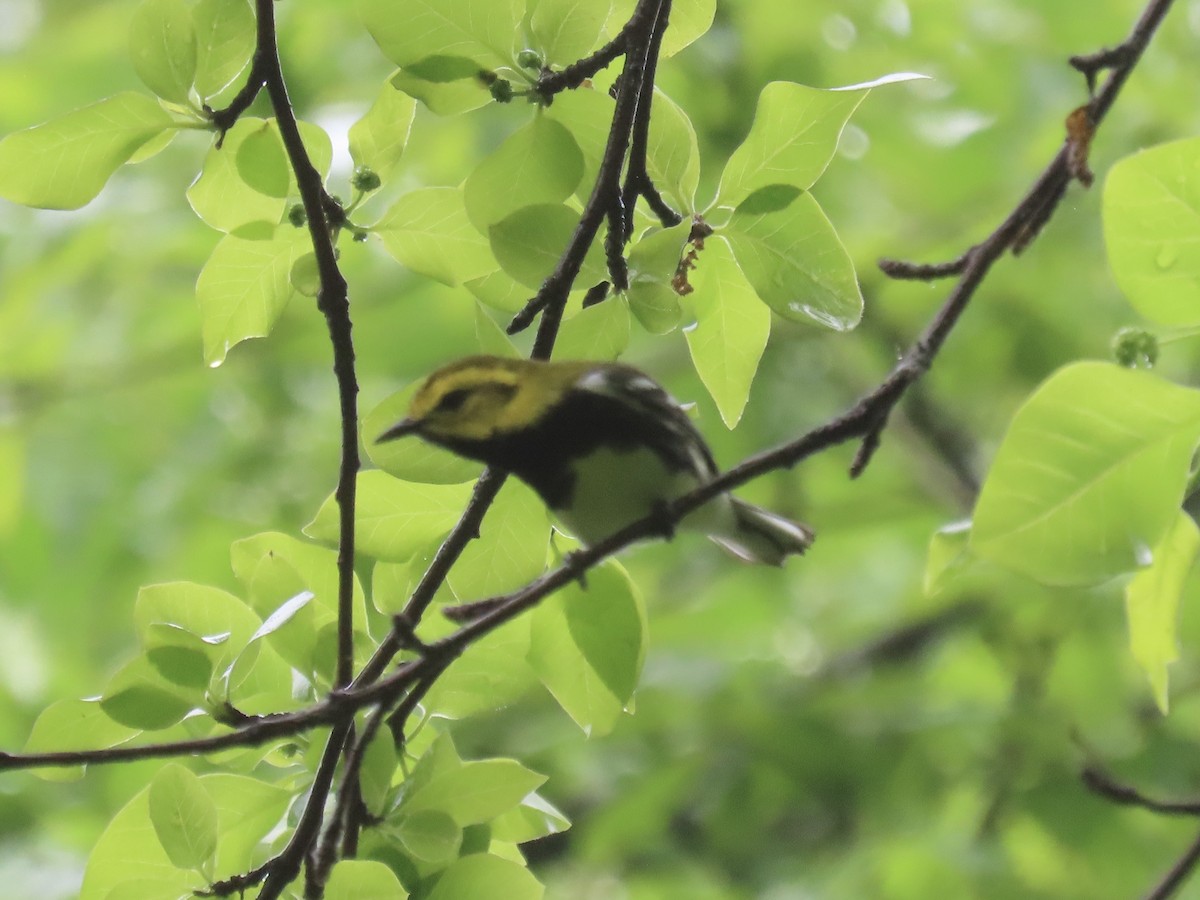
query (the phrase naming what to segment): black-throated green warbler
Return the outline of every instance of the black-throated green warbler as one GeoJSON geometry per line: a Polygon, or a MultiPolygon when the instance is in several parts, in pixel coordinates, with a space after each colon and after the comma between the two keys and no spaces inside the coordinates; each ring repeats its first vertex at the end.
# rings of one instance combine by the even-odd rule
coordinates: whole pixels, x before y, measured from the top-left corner
{"type": "MultiPolygon", "coordinates": [[[[413,434],[458,454],[510,472],[529,484],[565,525],[585,543],[595,543],[719,474],[710,450],[682,408],[651,377],[628,365],[596,362],[545,362],[475,355],[452,363],[431,374],[413,396],[407,416],[377,438],[380,443],[413,434]]],[[[803,552],[814,540],[811,529],[724,493],[682,519],[679,526],[700,531],[742,559],[779,565],[789,555],[803,552]]]]}

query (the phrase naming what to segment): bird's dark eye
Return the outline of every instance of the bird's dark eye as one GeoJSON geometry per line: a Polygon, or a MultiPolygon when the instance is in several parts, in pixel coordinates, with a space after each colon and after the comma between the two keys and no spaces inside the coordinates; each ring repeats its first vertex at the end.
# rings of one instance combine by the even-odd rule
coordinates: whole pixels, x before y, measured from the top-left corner
{"type": "Polygon", "coordinates": [[[453,412],[461,408],[469,395],[469,390],[465,389],[456,389],[448,392],[441,398],[437,405],[437,410],[441,412],[453,412]]]}

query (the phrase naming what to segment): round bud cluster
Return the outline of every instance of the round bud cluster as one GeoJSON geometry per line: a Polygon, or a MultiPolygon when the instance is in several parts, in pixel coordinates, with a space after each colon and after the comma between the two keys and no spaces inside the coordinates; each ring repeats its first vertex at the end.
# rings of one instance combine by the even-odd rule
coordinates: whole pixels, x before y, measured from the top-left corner
{"type": "Polygon", "coordinates": [[[1157,337],[1152,333],[1136,327],[1127,327],[1119,330],[1114,337],[1112,343],[1112,350],[1117,363],[1128,368],[1142,367],[1151,368],[1156,364],[1159,352],[1159,343],[1157,337]]]}

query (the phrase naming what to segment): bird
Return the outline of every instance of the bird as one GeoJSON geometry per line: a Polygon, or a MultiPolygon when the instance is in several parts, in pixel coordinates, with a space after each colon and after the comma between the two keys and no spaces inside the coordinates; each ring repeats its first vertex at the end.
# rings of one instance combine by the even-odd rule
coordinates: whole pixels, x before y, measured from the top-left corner
{"type": "MultiPolygon", "coordinates": [[[[428,375],[412,397],[406,416],[378,436],[377,444],[412,436],[511,474],[528,484],[567,529],[586,545],[595,544],[629,524],[663,510],[667,504],[720,474],[711,450],[683,408],[651,376],[628,364],[592,361],[550,361],[475,355],[448,364],[428,375]]],[[[700,531],[741,560],[779,566],[791,555],[803,553],[815,539],[813,529],[723,492],[680,520],[679,528],[700,531]]]]}

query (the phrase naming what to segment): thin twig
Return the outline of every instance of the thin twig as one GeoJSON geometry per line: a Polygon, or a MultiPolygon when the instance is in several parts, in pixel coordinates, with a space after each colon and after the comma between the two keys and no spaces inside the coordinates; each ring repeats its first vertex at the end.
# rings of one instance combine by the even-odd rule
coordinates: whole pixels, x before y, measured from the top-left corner
{"type": "Polygon", "coordinates": [[[1081,779],[1086,787],[1094,793],[1120,805],[1134,806],[1162,814],[1195,817],[1200,816],[1200,801],[1160,801],[1146,796],[1131,786],[1118,782],[1107,773],[1094,766],[1088,766],[1081,772],[1081,779]]]}

